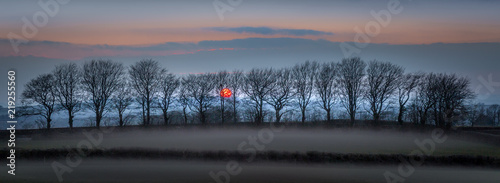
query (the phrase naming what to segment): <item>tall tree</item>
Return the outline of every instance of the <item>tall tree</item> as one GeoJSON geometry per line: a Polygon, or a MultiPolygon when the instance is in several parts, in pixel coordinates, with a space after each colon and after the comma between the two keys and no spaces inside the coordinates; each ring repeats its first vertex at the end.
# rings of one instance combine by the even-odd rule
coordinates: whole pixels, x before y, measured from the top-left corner
{"type": "Polygon", "coordinates": [[[401,125],[403,122],[403,117],[406,110],[406,105],[410,98],[411,98],[411,94],[415,88],[419,85],[419,82],[423,75],[422,73],[408,73],[410,74],[405,74],[400,77],[397,81],[398,81],[397,88],[397,93],[399,108],[398,119],[398,121],[401,125]]]}
{"type": "Polygon", "coordinates": [[[209,73],[201,74],[197,75],[191,74],[184,78],[183,78],[182,82],[186,95],[190,97],[193,101],[190,106],[190,108],[197,112],[199,119],[202,124],[207,124],[207,110],[211,107],[214,100],[213,92],[215,88],[214,75],[209,73]]]}
{"type": "Polygon", "coordinates": [[[37,77],[26,84],[25,89],[22,94],[25,99],[38,105],[34,107],[36,112],[33,114],[38,114],[45,118],[46,124],[46,128],[50,130],[52,120],[51,116],[55,111],[55,105],[56,101],[55,92],[53,85],[54,81],[54,76],[51,74],[42,74],[37,77]]]}
{"type": "Polygon", "coordinates": [[[286,112],[281,112],[285,107],[289,105],[295,93],[293,91],[293,80],[291,70],[287,68],[276,70],[272,80],[274,80],[274,86],[270,92],[268,98],[266,98],[266,102],[274,108],[276,117],[276,122],[279,123],[282,117],[286,112]]]}
{"type": "Polygon", "coordinates": [[[171,73],[167,73],[169,74],[164,74],[160,79],[160,83],[159,87],[160,87],[159,93],[159,97],[160,101],[159,102],[159,106],[163,112],[163,116],[165,125],[169,124],[169,117],[168,112],[169,108],[172,104],[173,103],[175,98],[174,97],[176,91],[179,87],[180,83],[179,79],[175,77],[176,76],[171,73]]]}
{"type": "Polygon", "coordinates": [[[474,127],[480,120],[483,115],[484,111],[485,111],[484,108],[485,108],[483,103],[476,103],[469,105],[467,108],[467,118],[469,121],[471,125],[471,127],[474,127]]]}
{"type": "Polygon", "coordinates": [[[126,125],[124,117],[124,114],[128,107],[132,104],[133,100],[131,88],[130,83],[124,79],[123,80],[119,82],[121,83],[122,87],[118,88],[116,92],[113,95],[111,100],[111,104],[114,109],[118,112],[119,122],[119,126],[123,126],[126,125]]]}
{"type": "Polygon", "coordinates": [[[243,72],[239,70],[235,70],[230,74],[229,78],[229,82],[228,85],[230,88],[232,92],[232,97],[233,117],[233,121],[234,123],[238,122],[238,117],[237,108],[236,103],[237,105],[237,98],[239,95],[241,88],[242,84],[243,86],[244,79],[243,72]]]}
{"type": "MultiPolygon", "coordinates": [[[[223,70],[225,71],[220,71],[216,74],[215,79],[215,86],[217,86],[217,92],[221,92],[224,88],[228,86],[229,79],[229,75],[227,71],[223,70]]],[[[225,98],[221,95],[219,95],[220,103],[220,110],[221,114],[220,115],[221,119],[221,123],[223,124],[225,120],[225,108],[224,103],[225,105],[225,98]]]]}
{"type": "Polygon", "coordinates": [[[266,98],[272,90],[274,85],[273,74],[273,69],[257,69],[253,68],[245,77],[245,85],[246,86],[242,87],[243,91],[249,98],[252,101],[253,107],[256,113],[255,120],[255,124],[261,124],[264,120],[263,106],[266,98]]]}
{"type": "Polygon", "coordinates": [[[362,85],[365,74],[366,63],[358,57],[354,57],[352,58],[344,58],[338,65],[339,78],[338,79],[341,94],[342,94],[341,98],[343,106],[347,109],[348,114],[350,115],[351,125],[352,126],[354,125],[356,113],[357,112],[359,99],[362,95],[362,85]]]}
{"type": "Polygon", "coordinates": [[[437,101],[437,90],[435,82],[436,82],[436,78],[435,80],[436,75],[434,74],[426,74],[422,79],[418,86],[417,93],[414,103],[415,109],[418,115],[417,114],[418,119],[417,119],[421,125],[425,125],[427,122],[429,110],[434,107],[437,101]]]}
{"type": "Polygon", "coordinates": [[[326,118],[329,123],[331,120],[331,114],[337,93],[338,87],[337,78],[338,74],[335,62],[331,62],[322,64],[319,70],[316,75],[315,84],[315,89],[320,99],[320,107],[325,110],[326,114],[326,118]]]}
{"type": "Polygon", "coordinates": [[[86,92],[90,94],[91,104],[88,106],[96,113],[96,127],[100,128],[100,123],[110,98],[122,85],[119,81],[123,76],[124,72],[124,68],[122,64],[114,62],[110,60],[93,60],[84,64],[82,74],[83,75],[82,79],[83,87],[86,92]]]}
{"type": "Polygon", "coordinates": [[[488,119],[488,125],[492,126],[496,126],[497,116],[497,112],[500,108],[500,106],[497,104],[493,104],[495,105],[490,105],[486,110],[486,115],[488,119]]]}
{"type": "Polygon", "coordinates": [[[73,121],[75,113],[80,109],[81,101],[81,79],[79,70],[78,66],[74,63],[65,64],[57,65],[54,71],[52,72],[54,77],[54,89],[57,100],[61,107],[65,109],[68,113],[68,123],[71,130],[73,127],[73,121]]]}
{"type": "Polygon", "coordinates": [[[398,85],[398,79],[401,78],[405,70],[400,66],[395,65],[389,62],[382,62],[375,60],[369,63],[367,70],[367,89],[365,95],[370,107],[370,111],[373,117],[374,122],[377,123],[380,119],[381,113],[387,109],[388,104],[386,104],[390,98],[396,90],[398,85]]]}
{"type": "Polygon", "coordinates": [[[451,127],[453,120],[458,113],[457,110],[463,107],[465,102],[470,99],[474,98],[475,94],[470,88],[470,82],[467,78],[458,76],[454,74],[446,74],[442,73],[437,75],[435,84],[437,84],[438,98],[437,104],[438,110],[438,120],[435,124],[442,127],[451,127]]]}
{"type": "Polygon", "coordinates": [[[158,91],[161,79],[161,76],[167,72],[166,69],[160,67],[159,63],[157,61],[150,59],[144,59],[129,67],[129,74],[131,78],[131,83],[134,89],[137,93],[141,99],[141,103],[145,116],[143,120],[143,125],[149,125],[151,122],[151,105],[153,101],[155,95],[158,91]]]}
{"type": "Polygon", "coordinates": [[[306,61],[305,63],[295,65],[292,70],[294,82],[294,91],[295,89],[298,104],[301,111],[302,117],[301,121],[304,123],[306,119],[306,110],[311,100],[310,100],[313,93],[315,76],[318,69],[319,63],[315,62],[306,61]]]}
{"type": "Polygon", "coordinates": [[[179,95],[177,99],[179,104],[180,104],[182,108],[182,112],[183,116],[184,124],[186,124],[188,123],[187,110],[187,109],[190,105],[191,100],[190,99],[186,93],[187,89],[186,89],[184,84],[182,84],[181,87],[181,92],[179,92],[179,95]]]}

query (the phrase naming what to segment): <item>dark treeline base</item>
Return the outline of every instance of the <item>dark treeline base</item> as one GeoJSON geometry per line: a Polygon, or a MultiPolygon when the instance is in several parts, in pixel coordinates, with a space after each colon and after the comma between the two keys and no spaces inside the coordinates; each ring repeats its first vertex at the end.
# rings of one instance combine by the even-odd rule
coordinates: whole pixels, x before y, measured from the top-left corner
{"type": "MultiPolygon", "coordinates": [[[[400,124],[396,121],[380,121],[374,124],[373,120],[356,120],[353,127],[349,119],[336,119],[329,121],[314,121],[303,123],[299,121],[295,122],[266,122],[258,124],[253,122],[228,122],[223,124],[219,123],[212,123],[204,124],[196,123],[184,124],[152,125],[145,126],[141,124],[122,126],[104,126],[98,127],[105,132],[112,128],[114,132],[126,131],[145,130],[179,129],[180,128],[184,129],[195,128],[264,128],[272,125],[277,127],[284,126],[287,128],[335,128],[358,129],[367,129],[371,130],[382,129],[392,129],[416,131],[429,131],[437,127],[433,125],[422,125],[414,123],[406,123],[400,124]]],[[[51,135],[74,134],[94,129],[99,129],[96,127],[87,127],[75,127],[71,128],[67,127],[46,129],[47,128],[39,129],[16,129],[16,135],[31,137],[31,135],[51,135]]],[[[0,139],[7,136],[8,131],[0,130],[0,135],[5,133],[5,135],[0,136],[0,139]]],[[[485,127],[489,129],[500,129],[500,127],[485,127]]],[[[479,127],[469,128],[472,129],[481,128],[479,127]]]]}

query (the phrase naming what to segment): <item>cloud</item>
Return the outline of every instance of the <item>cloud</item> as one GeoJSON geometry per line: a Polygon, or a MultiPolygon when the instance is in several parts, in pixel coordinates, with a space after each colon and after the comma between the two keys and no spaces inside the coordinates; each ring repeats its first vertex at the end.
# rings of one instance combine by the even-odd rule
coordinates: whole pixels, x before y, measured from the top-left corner
{"type": "Polygon", "coordinates": [[[215,27],[211,27],[213,28],[209,28],[209,29],[222,32],[227,32],[244,33],[248,33],[264,35],[279,35],[300,36],[304,36],[311,35],[315,36],[328,35],[333,35],[333,33],[329,32],[313,30],[309,29],[281,29],[266,27],[215,27]]]}
{"type": "Polygon", "coordinates": [[[118,56],[122,57],[149,56],[163,56],[172,55],[193,54],[206,51],[231,51],[251,49],[260,49],[264,50],[269,49],[309,49],[314,48],[315,50],[328,48],[329,49],[335,48],[332,42],[321,39],[316,40],[299,38],[247,38],[240,39],[213,41],[201,41],[197,43],[179,42],[168,42],[160,44],[136,46],[120,45],[97,45],[75,44],[63,42],[41,41],[32,41],[21,45],[19,54],[13,53],[9,40],[5,39],[0,39],[0,57],[11,56],[30,56],[50,58],[76,60],[91,57],[99,57],[118,56]]]}

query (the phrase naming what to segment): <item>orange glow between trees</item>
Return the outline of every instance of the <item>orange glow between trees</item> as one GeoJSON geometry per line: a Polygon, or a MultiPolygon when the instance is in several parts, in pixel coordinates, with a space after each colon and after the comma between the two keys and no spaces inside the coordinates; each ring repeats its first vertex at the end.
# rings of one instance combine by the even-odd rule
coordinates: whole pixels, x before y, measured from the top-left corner
{"type": "Polygon", "coordinates": [[[226,98],[227,98],[231,97],[232,93],[230,89],[226,88],[222,89],[220,92],[220,96],[226,98]]]}

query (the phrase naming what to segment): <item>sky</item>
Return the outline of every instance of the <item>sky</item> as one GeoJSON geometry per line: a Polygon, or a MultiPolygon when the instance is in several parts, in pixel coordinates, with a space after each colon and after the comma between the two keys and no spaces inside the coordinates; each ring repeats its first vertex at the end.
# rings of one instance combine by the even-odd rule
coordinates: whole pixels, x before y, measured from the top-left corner
{"type": "MultiPolygon", "coordinates": [[[[170,71],[180,75],[188,73],[212,72],[224,69],[246,69],[254,67],[285,67],[308,60],[316,60],[320,62],[336,61],[349,56],[359,56],[366,61],[374,59],[396,63],[405,67],[407,72],[419,71],[456,73],[468,77],[472,83],[472,87],[478,94],[478,101],[486,103],[500,103],[500,10],[500,1],[486,0],[467,1],[463,0],[444,0],[440,1],[424,0],[340,0],[336,1],[320,0],[301,1],[297,0],[207,0],[135,1],[59,0],[47,0],[37,1],[20,0],[16,1],[0,1],[0,62],[3,73],[12,68],[18,72],[18,85],[21,92],[25,83],[39,74],[50,72],[56,64],[70,62],[80,63],[97,58],[108,58],[129,65],[144,58],[152,58],[158,61],[170,71]],[[346,54],[346,45],[356,50],[354,54],[346,54]]],[[[4,106],[7,97],[1,97],[0,104],[4,106]]],[[[0,84],[0,89],[6,90],[6,86],[0,84]]]]}

